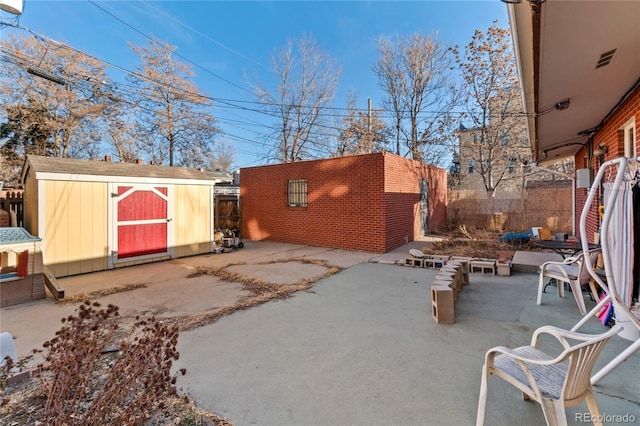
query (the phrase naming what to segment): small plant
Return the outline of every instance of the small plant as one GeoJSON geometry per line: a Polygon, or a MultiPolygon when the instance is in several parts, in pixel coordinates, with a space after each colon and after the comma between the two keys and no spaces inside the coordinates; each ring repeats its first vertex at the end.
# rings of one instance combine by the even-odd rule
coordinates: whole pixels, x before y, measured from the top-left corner
{"type": "Polygon", "coordinates": [[[43,345],[47,353],[43,363],[38,366],[38,374],[47,392],[42,422],[49,425],[124,424],[143,424],[156,409],[160,408],[167,397],[176,394],[176,377],[170,375],[172,362],[180,357],[176,349],[178,334],[177,328],[158,321],[154,318],[144,319],[138,318],[127,337],[120,342],[117,354],[103,355],[103,350],[114,343],[117,329],[118,307],[111,305],[102,310],[99,303],[84,302],[79,308],[77,315],[63,319],[64,327],[56,333],[55,337],[43,345]]]}
{"type": "Polygon", "coordinates": [[[4,363],[0,367],[0,391],[6,388],[8,381],[12,375],[12,371],[14,368],[14,364],[13,359],[9,356],[4,357],[4,363]]]}

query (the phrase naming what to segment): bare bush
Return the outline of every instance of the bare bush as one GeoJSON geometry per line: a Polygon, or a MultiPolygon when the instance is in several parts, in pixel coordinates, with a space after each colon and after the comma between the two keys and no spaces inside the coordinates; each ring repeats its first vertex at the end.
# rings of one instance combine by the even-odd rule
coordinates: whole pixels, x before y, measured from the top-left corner
{"type": "Polygon", "coordinates": [[[44,344],[47,352],[44,362],[38,366],[38,375],[45,387],[46,401],[43,413],[43,423],[50,425],[122,424],[143,424],[156,409],[161,408],[166,398],[176,394],[176,377],[170,374],[172,362],[180,357],[176,349],[178,334],[177,328],[163,323],[155,319],[137,319],[126,339],[119,342],[119,350],[106,357],[103,350],[113,344],[116,339],[118,308],[112,304],[103,310],[97,302],[86,302],[79,307],[77,315],[63,319],[64,327],[57,332],[55,337],[44,344]]]}

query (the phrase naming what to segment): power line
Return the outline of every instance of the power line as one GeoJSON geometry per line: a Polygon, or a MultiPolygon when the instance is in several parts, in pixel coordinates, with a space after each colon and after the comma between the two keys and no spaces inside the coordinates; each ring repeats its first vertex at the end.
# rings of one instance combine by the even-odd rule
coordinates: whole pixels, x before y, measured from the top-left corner
{"type": "MultiPolygon", "coordinates": [[[[88,2],[112,17],[133,30],[149,40],[153,43],[157,44],[164,48],[168,50],[166,45],[159,43],[152,37],[151,37],[139,30],[137,28],[98,5],[92,0],[87,0],[88,2]]],[[[188,62],[193,65],[211,75],[219,79],[224,82],[242,90],[246,90],[247,89],[234,83],[201,66],[180,54],[174,51],[173,54],[188,62]]]]}
{"type": "MultiPolygon", "coordinates": [[[[124,73],[131,75],[139,79],[147,81],[190,96],[197,97],[225,105],[230,108],[248,111],[277,118],[280,116],[261,107],[277,107],[281,104],[236,99],[222,98],[204,95],[197,92],[192,92],[176,88],[168,84],[150,78],[143,74],[138,73],[78,50],[74,48],[38,34],[23,26],[16,26],[29,32],[45,42],[54,44],[58,48],[65,48],[105,64],[124,73]],[[245,105],[251,105],[251,107],[245,105]]],[[[362,113],[366,113],[369,109],[347,108],[328,106],[323,106],[321,110],[334,111],[338,112],[331,114],[323,112],[319,115],[325,118],[330,117],[346,118],[351,112],[362,113]]],[[[526,117],[531,115],[521,112],[508,112],[501,114],[489,114],[489,116],[519,116],[526,117]]],[[[395,118],[395,115],[383,109],[377,108],[376,111],[384,112],[378,116],[383,119],[386,118],[395,118]]],[[[422,119],[440,114],[442,111],[434,111],[428,110],[422,112],[422,119]]],[[[479,113],[479,111],[451,111],[450,113],[462,117],[468,114],[479,113]]],[[[309,109],[314,108],[300,104],[292,104],[291,107],[302,109],[309,109]]],[[[124,82],[118,85],[125,86],[124,82]]]]}
{"type": "MultiPolygon", "coordinates": [[[[268,103],[206,96],[196,92],[190,92],[150,78],[144,75],[116,65],[35,33],[27,28],[16,25],[11,25],[26,30],[47,43],[54,45],[56,49],[61,48],[70,50],[107,65],[134,77],[138,79],[147,81],[174,91],[214,102],[216,107],[229,113],[233,110],[238,110],[256,113],[275,119],[281,119],[280,115],[273,110],[282,105],[275,103],[268,103]],[[265,111],[265,107],[273,109],[265,111]]],[[[365,113],[366,109],[343,108],[328,106],[322,106],[322,112],[317,115],[320,119],[337,118],[344,118],[353,112],[365,113]]],[[[167,48],[153,39],[93,2],[92,0],[87,0],[93,5],[121,22],[153,42],[167,48]]],[[[256,125],[261,126],[272,134],[278,132],[278,128],[266,125],[257,121],[244,118],[247,122],[239,122],[243,124],[256,125]]],[[[245,89],[213,73],[181,55],[175,54],[193,65],[226,82],[244,90],[245,89]]],[[[126,89],[127,85],[123,83],[110,83],[112,90],[130,94],[135,92],[126,89]]],[[[339,126],[330,126],[323,123],[316,123],[317,128],[338,132],[345,129],[339,126]]],[[[428,115],[435,115],[441,113],[438,111],[423,111],[422,119],[426,119],[428,115]]],[[[326,137],[326,135],[314,132],[308,132],[308,137],[326,137]]],[[[85,81],[80,81],[77,76],[69,76],[76,79],[68,81],[76,84],[85,84],[85,81]]],[[[291,106],[299,109],[312,108],[301,104],[291,106]]],[[[380,118],[392,118],[396,115],[380,114],[380,118]]],[[[467,112],[459,111],[451,112],[461,117],[467,112]]],[[[515,112],[513,116],[522,116],[527,114],[515,112]]],[[[226,134],[238,140],[238,135],[226,134]]],[[[256,142],[242,137],[244,142],[256,142]]],[[[142,106],[135,104],[137,108],[146,109],[142,106]]],[[[377,109],[383,113],[388,112],[382,109],[377,109]]],[[[235,126],[243,130],[248,130],[235,126]]],[[[315,152],[320,152],[317,148],[315,152]]]]}
{"type": "Polygon", "coordinates": [[[270,71],[275,71],[270,67],[265,65],[260,62],[237,51],[214,39],[194,28],[188,25],[169,14],[157,8],[145,0],[141,1],[147,5],[147,6],[162,14],[168,18],[190,30],[204,38],[227,50],[232,53],[257,65],[270,71]]]}

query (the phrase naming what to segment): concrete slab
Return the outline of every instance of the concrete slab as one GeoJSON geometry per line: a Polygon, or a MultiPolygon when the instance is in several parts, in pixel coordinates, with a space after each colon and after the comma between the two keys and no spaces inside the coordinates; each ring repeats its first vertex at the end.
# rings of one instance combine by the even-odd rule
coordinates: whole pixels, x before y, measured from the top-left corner
{"type": "Polygon", "coordinates": [[[540,252],[520,251],[516,251],[513,258],[512,266],[512,270],[519,272],[538,273],[539,267],[544,263],[548,261],[562,261],[563,257],[559,254],[554,252],[540,252]]]}
{"type": "MultiPolygon", "coordinates": [[[[210,312],[223,306],[232,305],[250,294],[238,283],[230,283],[211,275],[199,275],[198,268],[213,269],[234,265],[245,275],[277,284],[294,277],[298,279],[311,278],[324,274],[325,268],[320,266],[288,261],[297,258],[321,260],[333,265],[345,268],[370,260],[376,254],[273,242],[245,242],[245,248],[220,254],[210,254],[73,276],[59,279],[59,284],[64,288],[67,299],[83,294],[133,286],[142,286],[136,289],[94,298],[106,307],[110,303],[119,307],[123,322],[132,322],[137,315],[153,315],[160,318],[166,318],[210,312]],[[275,266],[268,266],[264,264],[279,260],[286,261],[275,266]]],[[[0,331],[9,331],[15,340],[18,357],[28,356],[33,349],[40,348],[44,342],[54,337],[56,331],[62,327],[61,319],[73,314],[78,304],[56,303],[50,296],[46,299],[0,309],[0,331]]]]}
{"type": "Polygon", "coordinates": [[[314,264],[292,261],[290,262],[281,262],[262,264],[252,264],[232,265],[225,268],[225,271],[235,273],[254,278],[263,277],[268,277],[268,282],[274,284],[282,284],[280,285],[294,284],[302,280],[321,277],[329,271],[327,267],[314,264]]]}
{"type": "MultiPolygon", "coordinates": [[[[138,289],[96,298],[101,303],[119,305],[126,321],[138,314],[152,314],[160,318],[208,311],[240,300],[247,293],[236,283],[223,282],[215,276],[197,273],[199,268],[230,267],[268,282],[286,282],[287,274],[314,277],[320,270],[300,268],[301,262],[284,262],[275,268],[266,266],[270,261],[300,258],[316,259],[345,268],[342,272],[316,282],[310,290],[221,318],[218,322],[179,334],[180,358],[174,368],[187,367],[187,375],[179,379],[180,390],[191,395],[202,407],[228,417],[235,425],[262,424],[294,425],[389,424],[461,425],[474,423],[484,351],[495,345],[515,346],[528,343],[533,330],[544,323],[569,328],[580,319],[573,297],[546,297],[542,306],[535,305],[537,274],[515,273],[508,277],[471,274],[470,285],[464,287],[455,306],[455,325],[436,325],[431,317],[429,285],[438,270],[399,266],[411,248],[421,249],[430,242],[413,242],[389,253],[377,254],[278,243],[245,241],[245,248],[229,253],[207,255],[61,279],[68,295],[130,284],[146,284],[138,289]]],[[[0,329],[13,334],[19,358],[48,341],[61,326],[60,319],[73,313],[78,304],[59,304],[50,299],[0,309],[0,329]]],[[[601,412],[611,415],[637,414],[640,403],[640,363],[637,354],[598,383],[596,396],[601,412]]],[[[486,424],[545,424],[538,405],[523,402],[518,392],[497,380],[490,381],[486,424]]],[[[629,343],[617,337],[607,346],[598,366],[618,353],[629,343]]],[[[579,424],[574,415],[587,411],[584,404],[569,411],[569,424],[579,424]]],[[[585,331],[602,332],[602,325],[594,320],[585,331]]],[[[586,298],[587,309],[594,304],[586,298]]]]}
{"type": "MultiPolygon", "coordinates": [[[[273,302],[223,318],[218,323],[180,334],[179,345],[181,356],[175,368],[187,367],[187,375],[179,380],[182,390],[195,399],[200,407],[216,411],[238,425],[265,424],[292,425],[370,425],[383,424],[406,425],[467,425],[475,422],[481,370],[486,350],[495,345],[516,346],[527,344],[535,327],[550,323],[569,328],[580,318],[574,303],[568,299],[552,299],[548,305],[536,306],[535,301],[537,274],[517,274],[507,277],[472,275],[470,285],[464,288],[456,304],[456,324],[436,325],[430,315],[429,283],[435,276],[436,271],[383,264],[363,263],[316,283],[311,292],[299,293],[289,300],[273,302]]],[[[498,380],[491,380],[489,390],[486,425],[544,425],[543,413],[537,405],[522,401],[520,393],[498,380]]],[[[639,399],[637,379],[639,365],[637,357],[604,379],[598,387],[597,397],[602,413],[618,414],[636,413],[639,399]]],[[[569,410],[569,424],[580,424],[576,416],[586,411],[585,405],[569,410]]],[[[617,337],[607,349],[609,357],[625,343],[617,337]]],[[[602,325],[595,321],[587,330],[602,333],[602,325]]]]}

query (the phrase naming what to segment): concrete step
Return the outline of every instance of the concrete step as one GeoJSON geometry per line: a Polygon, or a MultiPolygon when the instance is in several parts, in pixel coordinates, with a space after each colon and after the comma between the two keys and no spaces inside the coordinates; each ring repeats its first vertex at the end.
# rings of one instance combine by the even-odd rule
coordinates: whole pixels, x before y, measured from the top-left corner
{"type": "Polygon", "coordinates": [[[516,251],[512,260],[512,271],[518,272],[537,273],[540,266],[547,261],[561,261],[563,260],[562,256],[556,253],[523,251],[516,251]]]}

